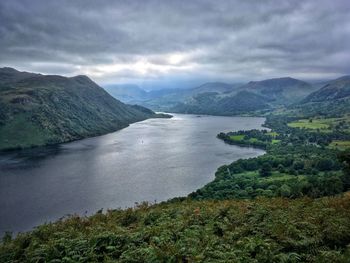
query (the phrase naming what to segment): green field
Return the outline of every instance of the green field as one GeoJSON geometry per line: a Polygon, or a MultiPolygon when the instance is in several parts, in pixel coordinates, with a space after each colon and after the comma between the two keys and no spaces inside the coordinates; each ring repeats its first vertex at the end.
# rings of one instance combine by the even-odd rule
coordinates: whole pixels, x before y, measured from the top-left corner
{"type": "Polygon", "coordinates": [[[275,138],[275,137],[279,135],[277,132],[271,131],[269,132],[266,133],[266,134],[271,136],[275,138]]]}
{"type": "Polygon", "coordinates": [[[244,135],[233,135],[229,137],[231,138],[230,139],[234,141],[242,141],[244,139],[244,135]]]}
{"type": "Polygon", "coordinates": [[[332,148],[335,148],[341,150],[345,150],[349,148],[350,148],[350,141],[344,141],[337,140],[333,141],[329,146],[332,148]]]}
{"type": "Polygon", "coordinates": [[[325,132],[329,132],[334,129],[337,128],[343,130],[350,131],[349,126],[350,128],[350,117],[346,115],[344,117],[338,118],[322,118],[306,119],[302,119],[288,123],[288,126],[294,128],[301,128],[315,130],[319,129],[320,131],[325,132]]]}
{"type": "Polygon", "coordinates": [[[314,120],[311,122],[307,119],[302,119],[300,120],[289,123],[288,124],[289,127],[296,128],[315,129],[324,129],[326,130],[330,128],[330,125],[324,122],[326,121],[321,119],[319,120],[314,120]]]}

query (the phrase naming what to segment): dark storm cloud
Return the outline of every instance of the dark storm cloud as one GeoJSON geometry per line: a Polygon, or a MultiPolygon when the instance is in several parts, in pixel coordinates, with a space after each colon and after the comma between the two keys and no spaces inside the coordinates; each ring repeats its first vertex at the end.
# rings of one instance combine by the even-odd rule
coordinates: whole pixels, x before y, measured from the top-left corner
{"type": "Polygon", "coordinates": [[[305,78],[326,78],[350,73],[350,62],[350,4],[348,0],[279,1],[275,0],[259,1],[207,1],[203,0],[191,1],[174,0],[164,1],[88,1],[6,0],[0,2],[0,66],[12,66],[23,70],[62,74],[88,74],[102,82],[110,82],[128,79],[151,79],[178,78],[191,76],[233,80],[246,80],[288,75],[305,78]]]}

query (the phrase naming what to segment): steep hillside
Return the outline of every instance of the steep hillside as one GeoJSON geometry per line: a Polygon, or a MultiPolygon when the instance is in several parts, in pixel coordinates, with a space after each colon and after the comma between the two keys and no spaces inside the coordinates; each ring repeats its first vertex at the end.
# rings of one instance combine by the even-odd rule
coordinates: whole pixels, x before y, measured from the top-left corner
{"type": "Polygon", "coordinates": [[[344,115],[350,113],[350,76],[343,76],[343,77],[327,82],[323,87],[312,93],[299,103],[287,108],[286,113],[292,116],[298,116],[304,118],[315,116],[315,115],[329,117],[340,117],[344,115]]]}
{"type": "Polygon", "coordinates": [[[104,90],[86,76],[78,76],[70,78],[53,75],[44,75],[22,72],[9,68],[1,68],[0,73],[0,150],[36,146],[64,142],[82,138],[111,132],[124,127],[131,123],[155,116],[153,112],[146,112],[122,103],[111,96],[104,90]]]}
{"type": "Polygon", "coordinates": [[[324,86],[320,89],[312,93],[303,100],[303,103],[316,102],[334,101],[350,97],[350,76],[344,76],[342,77],[337,79],[330,82],[324,86]]]}

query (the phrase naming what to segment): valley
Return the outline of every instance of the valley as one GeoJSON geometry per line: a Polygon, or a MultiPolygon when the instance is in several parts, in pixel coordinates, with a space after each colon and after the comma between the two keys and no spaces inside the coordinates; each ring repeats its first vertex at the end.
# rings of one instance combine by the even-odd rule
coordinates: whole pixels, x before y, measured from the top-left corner
{"type": "Polygon", "coordinates": [[[312,263],[350,263],[350,0],[286,0],[278,1],[196,0],[88,1],[0,0],[0,263],[312,263]]]}
{"type": "MultiPolygon", "coordinates": [[[[5,216],[0,217],[3,233],[12,228],[15,232],[31,229],[34,225],[55,221],[38,227],[30,232],[18,234],[12,242],[12,234],[5,234],[0,250],[0,259],[7,260],[18,259],[39,251],[32,241],[39,242],[44,248],[43,261],[59,258],[52,249],[71,254],[76,261],[113,259],[129,262],[131,257],[146,260],[165,258],[196,260],[207,259],[233,260],[237,258],[249,262],[253,256],[263,262],[270,262],[271,256],[278,262],[285,258],[311,262],[321,259],[344,261],[349,252],[347,246],[350,236],[332,228],[334,239],[327,239],[333,221],[340,220],[344,230],[350,223],[346,204],[350,187],[349,158],[350,143],[348,96],[332,96],[328,90],[327,99],[314,99],[327,85],[314,92],[312,86],[292,79],[282,78],[259,82],[251,82],[231,94],[227,85],[223,94],[210,92],[196,94],[178,109],[183,112],[209,115],[184,115],[175,113],[172,119],[155,119],[138,122],[118,132],[48,148],[38,148],[0,156],[1,184],[14,199],[0,204],[5,216]],[[286,83],[289,90],[296,86],[305,90],[289,101],[281,99],[286,83]],[[210,250],[203,250],[202,234],[211,244],[211,249],[217,245],[216,254],[210,250]],[[35,197],[27,190],[40,186],[50,192],[39,191],[35,197]],[[39,197],[49,195],[56,201],[55,211],[50,210],[51,201],[39,197]],[[250,117],[217,117],[211,115],[265,116],[266,119],[250,117]],[[24,199],[31,204],[31,210],[19,211],[24,199]],[[175,218],[178,235],[167,230],[175,218]],[[282,217],[295,219],[287,222],[274,232],[282,217]],[[233,246],[233,255],[221,248],[223,244],[233,246]],[[324,220],[322,224],[308,216],[311,212],[324,220]],[[193,241],[198,245],[189,250],[181,247],[193,241]],[[31,239],[29,246],[21,250],[21,241],[31,239]],[[57,221],[61,214],[77,214],[57,221]],[[304,224],[314,227],[311,235],[309,227],[299,228],[304,224]],[[142,167],[153,167],[147,173],[142,167]],[[17,180],[25,180],[20,188],[17,180]],[[261,245],[249,249],[248,244],[261,245]],[[30,182],[23,178],[35,176],[30,182]],[[59,241],[67,238],[73,243],[59,241]],[[86,164],[85,158],[93,160],[86,164]],[[39,172],[45,177],[36,177],[39,172]],[[254,236],[246,233],[253,230],[254,236]],[[142,236],[141,242],[135,235],[142,236]],[[96,176],[104,178],[103,183],[96,176]],[[315,251],[308,251],[311,245],[315,251]],[[152,203],[156,199],[162,203],[152,203]],[[117,205],[123,209],[113,209],[117,205]],[[288,232],[292,226],[294,233],[288,232]],[[246,219],[251,223],[245,226],[246,219]],[[233,236],[232,242],[227,239],[233,236]]],[[[133,113],[137,112],[141,119],[152,117],[169,117],[165,114],[157,114],[143,106],[122,104],[133,113]]],[[[21,115],[16,115],[15,121],[4,126],[8,133],[19,130],[18,126],[27,120],[21,115]]],[[[46,138],[33,122],[25,128],[38,136],[19,136],[33,140],[46,138]]],[[[343,95],[342,89],[347,89],[347,78],[329,82],[340,87],[331,90],[343,95]]],[[[180,91],[188,95],[194,91],[180,91]]]]}

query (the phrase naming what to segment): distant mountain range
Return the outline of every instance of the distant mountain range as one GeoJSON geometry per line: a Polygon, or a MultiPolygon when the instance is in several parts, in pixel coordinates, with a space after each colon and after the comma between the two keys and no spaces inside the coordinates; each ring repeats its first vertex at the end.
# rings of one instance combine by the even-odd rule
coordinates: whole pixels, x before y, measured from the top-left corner
{"type": "MultiPolygon", "coordinates": [[[[137,96],[133,96],[127,97],[132,101],[156,110],[181,113],[224,115],[240,115],[244,114],[255,115],[261,115],[280,107],[285,108],[301,107],[302,104],[307,107],[309,103],[315,103],[323,98],[324,102],[336,99],[347,98],[349,95],[349,76],[345,76],[341,78],[320,83],[313,84],[300,80],[288,77],[270,79],[259,81],[252,81],[245,84],[230,84],[218,82],[206,83],[198,87],[190,89],[177,89],[146,92],[142,92],[137,87],[137,96]]],[[[124,94],[130,95],[130,91],[126,91],[127,87],[123,88],[119,88],[117,96],[111,90],[110,92],[118,98],[123,99],[124,94]]]]}
{"type": "Polygon", "coordinates": [[[186,89],[163,89],[159,90],[145,91],[136,86],[131,84],[117,85],[108,85],[104,87],[111,95],[120,100],[126,103],[130,103],[139,104],[157,111],[171,111],[180,104],[190,100],[196,95],[208,92],[213,92],[224,93],[232,91],[234,88],[242,85],[241,83],[231,84],[224,83],[218,82],[209,82],[194,88],[186,89]]]}
{"type": "Polygon", "coordinates": [[[78,76],[69,78],[56,75],[45,75],[23,72],[10,68],[0,68],[0,150],[19,148],[59,143],[107,133],[123,128],[131,123],[153,117],[159,117],[152,111],[140,106],[127,105],[114,98],[86,76],[78,76]]]}

